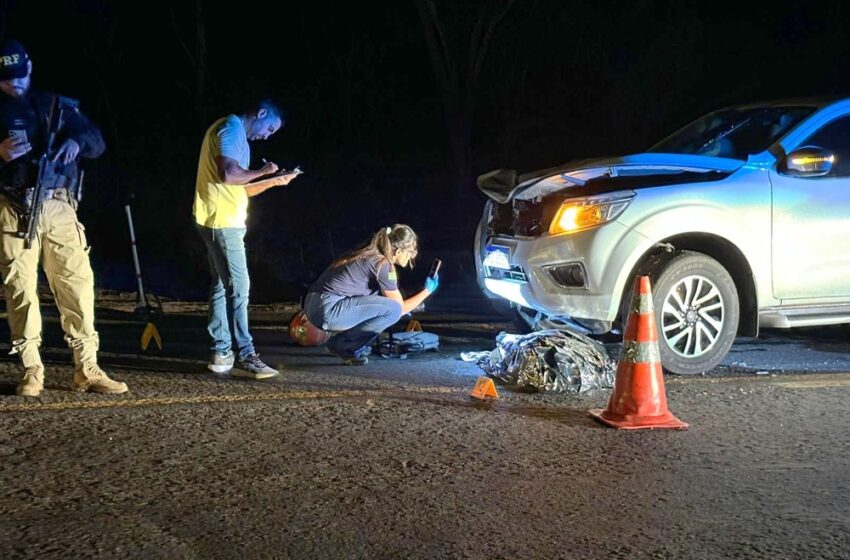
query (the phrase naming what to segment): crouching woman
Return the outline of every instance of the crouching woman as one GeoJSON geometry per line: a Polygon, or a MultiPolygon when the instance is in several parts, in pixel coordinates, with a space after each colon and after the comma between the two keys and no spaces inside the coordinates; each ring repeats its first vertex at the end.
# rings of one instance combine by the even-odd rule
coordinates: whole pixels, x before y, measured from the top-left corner
{"type": "Polygon", "coordinates": [[[436,290],[439,284],[438,277],[426,278],[424,289],[407,299],[403,298],[398,288],[396,266],[411,267],[417,252],[417,235],[408,225],[397,224],[377,231],[367,245],[345,255],[336,261],[313,283],[305,300],[304,310],[310,323],[333,333],[327,344],[328,349],[338,355],[348,364],[362,365],[368,362],[369,345],[383,331],[418,306],[436,290]]]}

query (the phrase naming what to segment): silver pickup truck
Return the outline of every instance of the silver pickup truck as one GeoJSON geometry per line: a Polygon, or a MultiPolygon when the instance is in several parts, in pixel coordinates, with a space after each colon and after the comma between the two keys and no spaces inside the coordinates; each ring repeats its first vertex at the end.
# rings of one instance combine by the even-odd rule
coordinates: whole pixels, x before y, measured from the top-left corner
{"type": "Polygon", "coordinates": [[[738,106],[715,111],[680,129],[645,152],[621,157],[578,161],[523,175],[502,168],[478,177],[479,188],[489,197],[476,235],[475,250],[478,282],[489,297],[506,299],[534,326],[569,326],[601,335],[624,321],[635,275],[651,276],[662,363],[668,371],[681,374],[703,373],[717,366],[727,354],[736,336],[756,336],[760,327],[785,328],[850,322],[850,99],[803,99],[738,106]]]}

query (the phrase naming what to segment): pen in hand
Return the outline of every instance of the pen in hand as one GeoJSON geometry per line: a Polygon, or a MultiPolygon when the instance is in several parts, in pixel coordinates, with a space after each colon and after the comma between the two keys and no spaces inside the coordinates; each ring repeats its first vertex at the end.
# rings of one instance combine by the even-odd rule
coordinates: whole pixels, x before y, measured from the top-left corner
{"type": "Polygon", "coordinates": [[[272,174],[277,172],[279,168],[275,163],[269,161],[265,158],[260,158],[263,163],[263,167],[260,171],[264,174],[272,174]]]}

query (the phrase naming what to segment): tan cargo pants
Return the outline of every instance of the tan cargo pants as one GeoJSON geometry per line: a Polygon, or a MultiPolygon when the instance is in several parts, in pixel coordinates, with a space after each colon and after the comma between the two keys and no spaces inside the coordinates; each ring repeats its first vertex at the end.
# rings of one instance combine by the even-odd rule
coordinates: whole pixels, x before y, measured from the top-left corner
{"type": "Polygon", "coordinates": [[[37,235],[29,249],[25,249],[25,240],[17,236],[19,225],[18,215],[5,196],[0,195],[0,273],[3,279],[12,344],[12,354],[19,353],[25,368],[40,363],[39,347],[41,343],[42,323],[37,292],[38,266],[40,259],[60,313],[60,321],[67,343],[73,352],[75,365],[96,361],[99,339],[94,327],[94,279],[89,260],[88,248],[82,224],[78,221],[75,209],[69,202],[65,191],[59,191],[55,197],[44,201],[37,225],[37,235]]]}

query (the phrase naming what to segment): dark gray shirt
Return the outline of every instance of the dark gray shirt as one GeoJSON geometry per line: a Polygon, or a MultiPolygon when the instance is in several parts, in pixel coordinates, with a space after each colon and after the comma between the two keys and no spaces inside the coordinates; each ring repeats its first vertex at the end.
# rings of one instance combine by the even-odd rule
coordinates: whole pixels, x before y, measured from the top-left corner
{"type": "Polygon", "coordinates": [[[398,289],[396,271],[394,266],[381,255],[363,256],[345,265],[328,268],[312,285],[309,291],[321,294],[327,293],[346,297],[365,296],[398,289]]]}

